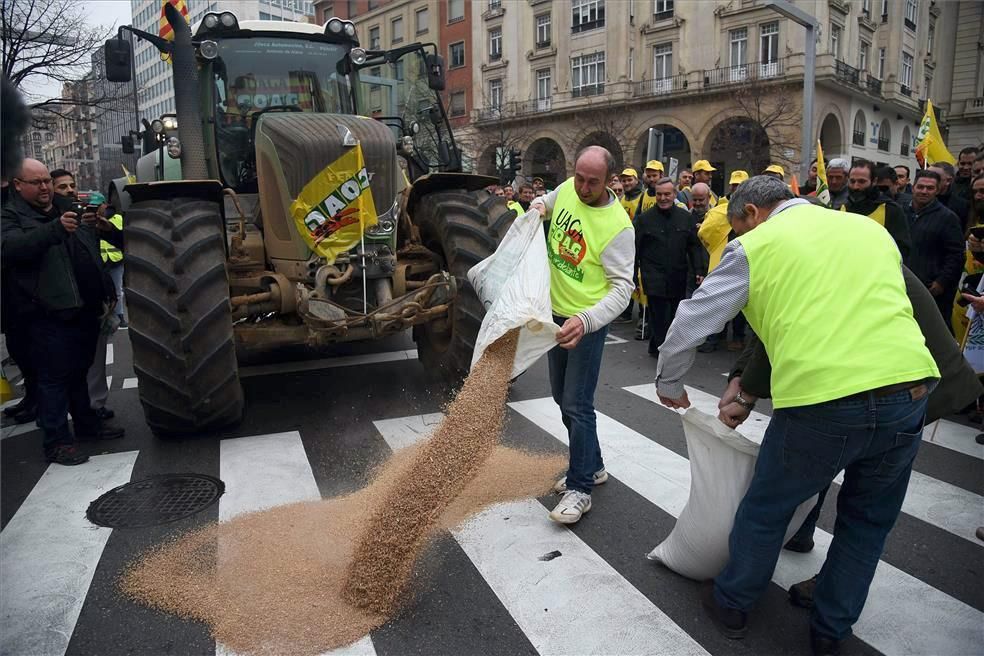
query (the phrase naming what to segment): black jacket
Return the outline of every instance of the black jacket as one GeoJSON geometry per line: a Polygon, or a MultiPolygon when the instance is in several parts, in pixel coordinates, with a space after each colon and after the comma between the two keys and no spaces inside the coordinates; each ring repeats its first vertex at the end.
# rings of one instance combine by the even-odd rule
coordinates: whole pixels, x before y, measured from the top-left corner
{"type": "Polygon", "coordinates": [[[641,273],[643,289],[648,296],[681,299],[685,297],[688,280],[688,263],[700,276],[707,272],[703,261],[703,248],[698,238],[694,219],[690,212],[674,205],[669,211],[663,211],[656,206],[637,216],[634,223],[636,247],[636,264],[641,273]]]}
{"type": "Polygon", "coordinates": [[[0,217],[0,262],[2,266],[2,320],[4,328],[12,321],[43,313],[62,318],[68,318],[84,310],[96,313],[102,312],[101,302],[115,299],[115,288],[104,267],[99,248],[100,235],[91,227],[82,225],[70,235],[58,221],[59,211],[53,208],[47,214],[18,197],[3,207],[0,217]],[[81,274],[87,275],[83,281],[79,279],[81,274]]]}
{"type": "Polygon", "coordinates": [[[905,261],[906,266],[927,286],[936,281],[944,288],[943,293],[953,297],[962,271],[965,256],[964,251],[965,243],[960,222],[952,211],[943,206],[937,199],[917,213],[912,203],[906,209],[912,241],[912,247],[905,261]]]}
{"type": "Polygon", "coordinates": [[[957,217],[961,231],[964,231],[967,223],[970,206],[969,202],[958,193],[954,193],[952,185],[946,194],[940,194],[938,197],[939,202],[952,211],[957,217]]]}
{"type": "Polygon", "coordinates": [[[885,207],[885,221],[884,226],[894,239],[899,250],[904,259],[908,255],[911,245],[911,240],[909,224],[904,212],[894,201],[880,193],[878,189],[871,188],[865,199],[859,202],[853,202],[849,199],[845,206],[846,211],[867,216],[873,214],[883,203],[885,207]]]}
{"type": "MultiPolygon", "coordinates": [[[[907,294],[913,309],[913,314],[925,339],[927,347],[934,359],[941,374],[941,380],[929,397],[927,409],[927,422],[931,422],[960,410],[974,401],[984,390],[980,382],[955,341],[940,313],[935,300],[918,278],[903,266],[907,294]]],[[[729,379],[741,375],[741,388],[760,398],[770,398],[771,364],[763,344],[753,333],[747,341],[746,347],[732,369],[729,379]]]]}

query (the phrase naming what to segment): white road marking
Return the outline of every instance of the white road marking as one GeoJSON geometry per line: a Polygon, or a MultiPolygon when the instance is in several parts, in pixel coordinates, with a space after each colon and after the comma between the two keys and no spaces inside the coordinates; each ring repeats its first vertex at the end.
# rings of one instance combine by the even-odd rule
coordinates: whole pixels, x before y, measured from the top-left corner
{"type": "Polygon", "coordinates": [[[629,341],[611,333],[606,336],[605,345],[610,345],[623,344],[629,341]]]}
{"type": "Polygon", "coordinates": [[[114,364],[114,347],[112,343],[107,343],[106,359],[105,363],[107,366],[114,364]]]}
{"type": "MultiPolygon", "coordinates": [[[[984,525],[984,497],[961,488],[913,470],[901,511],[907,514],[979,545],[976,535],[977,528],[984,525]]],[[[753,411],[742,427],[741,432],[760,444],[770,418],[766,415],[753,411]]],[[[687,386],[688,396],[694,406],[709,414],[716,415],[719,397],[687,386]]],[[[650,384],[625,388],[625,390],[658,404],[655,394],[655,387],[650,384]]],[[[834,479],[839,485],[843,483],[843,471],[834,479]]]]}
{"type": "Polygon", "coordinates": [[[122,389],[132,389],[138,387],[138,379],[134,377],[124,378],[122,385],[122,389]]]}
{"type": "Polygon", "coordinates": [[[976,435],[982,432],[982,428],[974,428],[944,419],[926,425],[923,432],[923,440],[976,458],[984,460],[984,445],[976,443],[976,435]]]}
{"type": "Polygon", "coordinates": [[[7,424],[3,425],[0,435],[0,439],[6,439],[18,436],[39,429],[34,421],[23,424],[16,424],[11,421],[9,425],[7,424]]]}
{"type": "Polygon", "coordinates": [[[374,353],[361,355],[343,356],[307,361],[288,362],[244,367],[240,368],[240,378],[246,378],[256,376],[318,370],[332,368],[400,361],[416,360],[418,357],[416,349],[374,353]]]}
{"type": "Polygon", "coordinates": [[[0,586],[0,654],[65,654],[97,566],[112,529],[93,525],[85,517],[88,504],[111,489],[129,482],[138,451],[93,456],[88,463],[75,467],[51,464],[0,535],[0,569],[3,573],[3,582],[0,586]]]}
{"type": "Polygon", "coordinates": [[[114,376],[110,375],[106,377],[106,385],[107,389],[111,389],[113,377],[114,376]]]}
{"type": "MultiPolygon", "coordinates": [[[[864,611],[852,630],[857,636],[886,655],[945,653],[956,654],[975,653],[979,651],[984,614],[903,571],[883,562],[879,562],[864,611]]],[[[689,461],[654,441],[598,412],[598,432],[607,471],[654,504],[676,517],[687,502],[690,483],[689,461]]],[[[816,574],[825,558],[832,536],[817,528],[814,549],[809,555],[783,551],[772,580],[785,589],[816,574]]],[[[551,397],[513,403],[509,405],[562,442],[567,443],[567,431],[561,420],[559,410],[551,397]]],[[[641,551],[650,545],[639,545],[641,551]]],[[[637,386],[654,389],[651,385],[637,386]]]]}
{"type": "MultiPolygon", "coordinates": [[[[572,532],[548,519],[546,509],[533,499],[492,506],[453,531],[453,535],[539,654],[652,653],[657,644],[661,655],[685,655],[708,654],[701,646],[572,532]],[[555,550],[563,555],[553,561],[541,561],[538,557],[555,550]]],[[[377,429],[394,450],[405,447],[427,436],[442,415],[426,415],[375,422],[377,429]]]]}
{"type": "MultiPolygon", "coordinates": [[[[219,521],[228,521],[237,515],[301,501],[316,500],[321,498],[300,434],[296,431],[222,440],[220,444],[220,479],[227,485],[219,504],[219,521]]],[[[366,636],[357,642],[329,653],[335,656],[375,656],[375,650],[370,638],[366,636]]],[[[216,642],[216,656],[233,656],[234,652],[216,642]]]]}

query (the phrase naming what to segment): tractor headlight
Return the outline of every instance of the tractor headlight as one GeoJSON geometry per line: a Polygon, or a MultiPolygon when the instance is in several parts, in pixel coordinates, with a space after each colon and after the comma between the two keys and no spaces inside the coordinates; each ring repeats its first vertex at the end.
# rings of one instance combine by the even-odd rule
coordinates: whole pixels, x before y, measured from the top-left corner
{"type": "Polygon", "coordinates": [[[170,158],[175,159],[180,158],[181,152],[181,145],[179,139],[176,137],[171,137],[167,140],[166,145],[167,153],[170,158]]]}
{"type": "Polygon", "coordinates": [[[234,14],[230,12],[222,12],[219,16],[219,21],[223,27],[228,28],[233,28],[238,26],[238,22],[234,14]]]}
{"type": "Polygon", "coordinates": [[[163,127],[165,131],[172,131],[177,129],[178,125],[176,117],[172,116],[164,116],[162,120],[163,127]]]}
{"type": "Polygon", "coordinates": [[[208,60],[214,60],[218,55],[218,46],[216,42],[211,40],[205,40],[200,43],[199,48],[199,53],[202,58],[208,60]]]}
{"type": "Polygon", "coordinates": [[[155,133],[159,135],[164,132],[165,128],[163,121],[159,119],[156,119],[151,122],[151,130],[155,133]]]}
{"type": "Polygon", "coordinates": [[[326,26],[326,33],[336,34],[341,34],[343,30],[343,23],[341,19],[335,18],[331,18],[328,22],[326,26]]]}
{"type": "Polygon", "coordinates": [[[219,24],[219,16],[214,13],[209,13],[204,17],[203,22],[204,27],[208,29],[212,29],[216,28],[219,24]]]}
{"type": "Polygon", "coordinates": [[[349,21],[344,21],[344,31],[345,35],[351,37],[355,37],[356,29],[353,23],[349,21]]]}
{"type": "Polygon", "coordinates": [[[367,59],[367,52],[362,47],[358,47],[354,48],[350,51],[350,58],[353,63],[357,65],[363,65],[367,59]]]}

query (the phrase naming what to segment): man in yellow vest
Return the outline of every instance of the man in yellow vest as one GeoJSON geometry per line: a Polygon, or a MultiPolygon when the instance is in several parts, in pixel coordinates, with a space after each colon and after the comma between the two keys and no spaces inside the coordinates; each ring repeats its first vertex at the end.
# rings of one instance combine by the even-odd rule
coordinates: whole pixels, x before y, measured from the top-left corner
{"type": "Polygon", "coordinates": [[[633,168],[625,168],[621,173],[619,177],[623,187],[623,197],[620,202],[631,220],[635,218],[635,210],[642,192],[639,183],[638,172],[633,168]]]}
{"type": "MultiPolygon", "coordinates": [[[[900,512],[914,459],[920,445],[928,393],[941,376],[915,320],[905,287],[898,248],[885,230],[867,218],[816,206],[794,196],[783,182],[767,176],[756,176],[739,186],[728,203],[728,217],[738,237],[727,245],[721,261],[689,300],[682,302],[668,337],[661,347],[656,379],[660,401],[673,409],[690,407],[682,379],[692,365],[694,348],[741,310],[767,350],[772,364],[771,387],[774,411],[760,449],[753,478],[735,516],[729,542],[730,564],[702,590],[702,605],[726,636],[741,639],[747,631],[747,614],[769,586],[794,510],[829,485],[843,469],[836,532],[816,585],[810,635],[813,653],[835,654],[860,615],[887,536],[900,512]]],[[[732,402],[721,409],[720,420],[734,428],[740,421],[734,408],[750,410],[756,400],[739,387],[732,402]]]]}
{"type": "Polygon", "coordinates": [[[575,175],[532,204],[548,222],[548,253],[551,303],[555,322],[562,327],[556,337],[559,346],[548,353],[551,390],[569,434],[569,467],[566,477],[557,482],[555,490],[563,493],[562,499],[550,514],[552,520],[565,524],[576,523],[591,507],[592,486],[604,483],[608,477],[599,447],[593,398],[599,374],[608,326],[627,305],[634,287],[633,272],[635,258],[634,231],[626,213],[606,184],[615,171],[615,161],[610,152],[599,146],[589,146],[579,153],[575,162],[575,175]]]}
{"type": "Polygon", "coordinates": [[[909,223],[902,209],[889,198],[882,195],[881,190],[874,186],[875,166],[871,161],[858,159],[852,162],[848,177],[849,192],[847,202],[841,206],[841,211],[867,216],[886,229],[893,238],[904,259],[908,255],[911,245],[909,223]]]}

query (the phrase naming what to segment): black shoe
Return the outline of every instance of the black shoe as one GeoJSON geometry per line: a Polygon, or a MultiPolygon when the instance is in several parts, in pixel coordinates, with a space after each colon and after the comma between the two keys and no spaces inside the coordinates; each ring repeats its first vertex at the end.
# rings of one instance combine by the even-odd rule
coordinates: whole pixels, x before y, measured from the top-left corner
{"type": "Polygon", "coordinates": [[[714,583],[712,579],[701,584],[701,602],[706,614],[711,618],[724,636],[730,639],[743,639],[747,632],[747,613],[735,609],[731,609],[720,606],[714,596],[714,583]]]}
{"type": "Polygon", "coordinates": [[[83,464],[89,460],[89,456],[80,453],[74,445],[59,445],[46,452],[46,456],[47,462],[68,466],[73,466],[83,464]]]}
{"type": "Polygon", "coordinates": [[[984,433],[981,433],[977,435],[975,439],[976,443],[984,445],[984,433]]]}
{"type": "Polygon", "coordinates": [[[794,536],[784,545],[784,549],[799,553],[809,553],[814,547],[814,541],[812,537],[810,537],[803,539],[799,539],[794,536]]]}
{"type": "Polygon", "coordinates": [[[77,433],[76,437],[79,442],[92,442],[112,440],[122,438],[125,434],[125,430],[121,427],[109,421],[102,421],[96,430],[92,432],[87,432],[77,433]]]}
{"type": "Polygon", "coordinates": [[[123,315],[118,315],[119,321],[119,323],[118,327],[121,328],[128,328],[128,324],[123,315]]]}
{"type": "Polygon", "coordinates": [[[16,404],[3,409],[2,412],[5,416],[12,418],[28,409],[28,401],[27,397],[22,397],[20,401],[16,404]]]}
{"type": "Polygon", "coordinates": [[[37,419],[36,407],[31,407],[19,413],[15,414],[12,418],[15,423],[22,424],[34,423],[37,419]]]}
{"type": "Polygon", "coordinates": [[[810,639],[811,649],[813,656],[839,656],[840,652],[841,640],[826,637],[814,632],[811,628],[810,635],[810,639]]]}
{"type": "Polygon", "coordinates": [[[94,409],[94,413],[102,420],[112,419],[115,415],[114,411],[106,407],[102,407],[100,408],[94,409]]]}
{"type": "Polygon", "coordinates": [[[705,342],[696,348],[699,353],[711,353],[715,351],[717,347],[717,344],[712,342],[705,342]]]}
{"type": "Polygon", "coordinates": [[[807,580],[795,584],[790,587],[788,592],[790,603],[801,608],[811,609],[814,605],[814,593],[817,581],[817,575],[807,580]]]}

